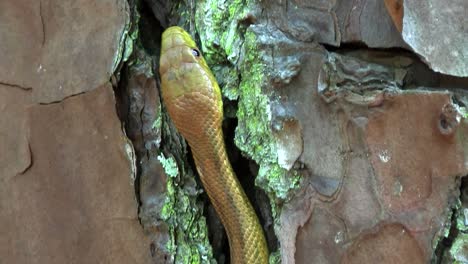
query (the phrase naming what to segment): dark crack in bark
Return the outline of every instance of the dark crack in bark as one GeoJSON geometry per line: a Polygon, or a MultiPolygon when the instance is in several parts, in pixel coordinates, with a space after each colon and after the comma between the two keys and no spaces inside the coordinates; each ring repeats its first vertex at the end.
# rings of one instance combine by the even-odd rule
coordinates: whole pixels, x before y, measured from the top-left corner
{"type": "Polygon", "coordinates": [[[51,105],[61,103],[65,101],[70,99],[71,98],[85,94],[94,90],[89,90],[91,91],[86,91],[75,94],[70,95],[63,98],[62,99],[50,102],[40,102],[39,105],[51,105]]]}
{"type": "Polygon", "coordinates": [[[33,90],[32,89],[32,87],[27,87],[16,84],[9,83],[1,81],[0,80],[0,85],[3,85],[8,87],[17,88],[27,91],[33,90]]]}
{"type": "Polygon", "coordinates": [[[39,14],[41,23],[42,31],[42,40],[41,42],[42,48],[45,44],[46,39],[45,22],[43,16],[43,9],[42,0],[40,0],[39,3],[39,14]]]}
{"type": "Polygon", "coordinates": [[[34,162],[33,155],[33,154],[30,143],[28,141],[28,148],[29,162],[23,170],[18,173],[19,175],[23,175],[32,167],[34,162]]]}

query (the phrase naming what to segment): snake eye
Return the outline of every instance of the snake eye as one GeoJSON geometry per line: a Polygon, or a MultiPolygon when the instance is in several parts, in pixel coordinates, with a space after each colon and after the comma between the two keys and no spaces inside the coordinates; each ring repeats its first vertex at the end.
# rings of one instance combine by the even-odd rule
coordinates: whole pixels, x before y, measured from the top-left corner
{"type": "Polygon", "coordinates": [[[196,57],[200,57],[200,51],[199,50],[194,48],[193,50],[192,48],[192,54],[196,57]]]}

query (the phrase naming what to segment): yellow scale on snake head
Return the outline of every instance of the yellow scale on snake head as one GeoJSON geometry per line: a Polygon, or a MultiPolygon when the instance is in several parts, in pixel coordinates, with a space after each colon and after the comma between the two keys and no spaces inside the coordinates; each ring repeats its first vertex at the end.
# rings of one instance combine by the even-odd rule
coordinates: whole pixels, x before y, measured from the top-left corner
{"type": "Polygon", "coordinates": [[[176,127],[191,147],[198,173],[206,191],[228,235],[231,259],[231,264],[268,264],[268,250],[263,232],[258,219],[230,164],[226,152],[222,130],[223,110],[220,89],[212,73],[190,35],[180,27],[171,27],[163,31],[160,64],[160,72],[163,100],[169,114],[176,127]]]}

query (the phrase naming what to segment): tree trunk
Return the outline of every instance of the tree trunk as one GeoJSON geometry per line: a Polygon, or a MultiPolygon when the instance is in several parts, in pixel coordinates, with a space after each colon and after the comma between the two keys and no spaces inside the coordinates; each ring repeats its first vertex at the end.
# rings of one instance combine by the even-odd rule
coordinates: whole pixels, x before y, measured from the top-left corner
{"type": "Polygon", "coordinates": [[[0,122],[0,259],[12,263],[230,263],[227,237],[197,175],[190,149],[170,120],[160,96],[159,65],[161,34],[166,27],[180,25],[193,36],[222,89],[225,119],[223,127],[229,159],[263,227],[270,254],[270,263],[463,263],[468,261],[468,215],[468,188],[464,176],[468,173],[467,104],[468,98],[468,40],[466,29],[467,1],[415,0],[358,1],[190,0],[176,2],[159,0],[45,1],[4,0],[0,5],[0,46],[0,105],[4,115],[0,122]]]}

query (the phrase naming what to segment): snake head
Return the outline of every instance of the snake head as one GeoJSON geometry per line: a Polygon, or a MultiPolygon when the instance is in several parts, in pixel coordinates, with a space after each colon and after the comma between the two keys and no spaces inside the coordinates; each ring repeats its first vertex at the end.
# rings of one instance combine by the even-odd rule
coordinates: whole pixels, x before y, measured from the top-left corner
{"type": "Polygon", "coordinates": [[[219,126],[218,122],[222,121],[223,113],[221,92],[214,76],[209,68],[195,43],[191,37],[186,31],[179,27],[170,27],[163,32],[162,39],[160,65],[160,70],[162,97],[171,118],[180,132],[187,130],[186,136],[191,131],[199,131],[205,128],[195,129],[195,127],[214,123],[219,126]]]}
{"type": "Polygon", "coordinates": [[[162,38],[161,48],[160,69],[160,74],[163,75],[169,70],[174,67],[178,67],[182,63],[192,63],[201,64],[208,68],[208,67],[199,50],[195,43],[189,34],[183,29],[176,26],[167,28],[163,33],[162,38]]]}
{"type": "Polygon", "coordinates": [[[174,25],[163,32],[162,39],[160,63],[160,73],[163,90],[163,95],[168,99],[173,99],[185,94],[196,92],[201,93],[206,96],[215,97],[221,99],[220,91],[215,78],[191,36],[183,29],[174,25]]]}

